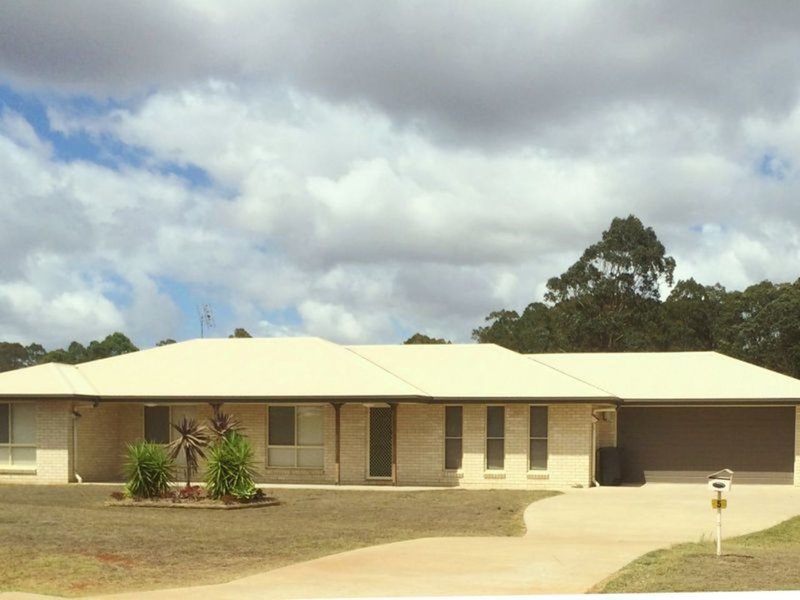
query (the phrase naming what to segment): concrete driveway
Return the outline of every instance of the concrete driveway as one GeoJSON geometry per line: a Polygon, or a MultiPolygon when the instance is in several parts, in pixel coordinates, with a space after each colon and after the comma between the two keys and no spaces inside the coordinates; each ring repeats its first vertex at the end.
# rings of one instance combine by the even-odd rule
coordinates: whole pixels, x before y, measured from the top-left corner
{"type": "MultiPolygon", "coordinates": [[[[383,545],[329,556],[219,585],[107,596],[118,600],[140,598],[154,599],[207,597],[222,598],[295,598],[526,594],[549,593],[581,593],[647,551],[681,542],[714,538],[715,517],[709,503],[713,494],[700,485],[653,484],[637,487],[578,489],[532,504],[525,513],[528,534],[519,538],[429,538],[383,545]]],[[[725,537],[763,529],[800,513],[800,489],[787,486],[734,486],[723,519],[725,537]]]]}

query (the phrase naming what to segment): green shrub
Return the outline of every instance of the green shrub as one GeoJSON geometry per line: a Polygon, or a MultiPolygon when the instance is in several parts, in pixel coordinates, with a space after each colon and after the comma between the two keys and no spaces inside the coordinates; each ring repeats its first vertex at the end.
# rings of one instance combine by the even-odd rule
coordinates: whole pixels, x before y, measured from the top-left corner
{"type": "Polygon", "coordinates": [[[257,494],[254,479],[255,475],[252,446],[248,439],[235,431],[231,431],[217,442],[210,450],[208,454],[206,477],[207,493],[210,498],[220,499],[226,496],[232,496],[240,501],[246,501],[251,499],[257,494]]]}
{"type": "Polygon", "coordinates": [[[125,477],[126,481],[125,490],[126,494],[134,498],[151,498],[163,496],[168,492],[170,483],[174,478],[175,465],[163,445],[147,442],[136,442],[127,446],[127,460],[125,466],[125,477]]]}

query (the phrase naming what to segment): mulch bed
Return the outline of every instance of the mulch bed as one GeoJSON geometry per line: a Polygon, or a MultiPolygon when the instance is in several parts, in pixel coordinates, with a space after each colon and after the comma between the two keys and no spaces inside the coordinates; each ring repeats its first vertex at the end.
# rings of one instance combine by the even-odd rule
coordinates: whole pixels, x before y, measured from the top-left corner
{"type": "Polygon", "coordinates": [[[273,506],[281,504],[276,498],[267,496],[259,489],[250,500],[238,501],[231,495],[226,495],[219,499],[207,498],[205,489],[198,485],[194,485],[177,489],[173,488],[160,497],[154,498],[133,498],[125,496],[122,492],[113,492],[110,499],[103,504],[112,507],[163,508],[203,509],[232,510],[273,506]]]}
{"type": "Polygon", "coordinates": [[[199,500],[148,499],[137,500],[126,498],[121,500],[108,500],[103,504],[108,507],[164,508],[228,510],[233,510],[271,506],[279,505],[280,503],[276,498],[267,498],[260,501],[240,503],[239,502],[227,503],[217,500],[211,500],[207,499],[199,500]]]}

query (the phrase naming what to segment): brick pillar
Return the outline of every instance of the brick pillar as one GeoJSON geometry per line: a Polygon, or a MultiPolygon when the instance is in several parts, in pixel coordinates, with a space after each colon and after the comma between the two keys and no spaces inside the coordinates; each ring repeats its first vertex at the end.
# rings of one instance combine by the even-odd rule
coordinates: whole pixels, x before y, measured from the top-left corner
{"type": "Polygon", "coordinates": [[[795,453],[794,476],[794,486],[800,486],[800,406],[796,406],[795,429],[795,453]]]}
{"type": "Polygon", "coordinates": [[[36,481],[43,483],[68,483],[72,475],[70,471],[72,446],[72,424],[71,403],[64,400],[37,401],[37,470],[36,481]]]}

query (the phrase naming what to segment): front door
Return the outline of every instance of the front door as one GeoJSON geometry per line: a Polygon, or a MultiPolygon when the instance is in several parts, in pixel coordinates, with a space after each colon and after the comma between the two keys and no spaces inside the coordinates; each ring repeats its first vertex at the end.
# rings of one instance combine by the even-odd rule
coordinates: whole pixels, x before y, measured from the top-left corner
{"type": "Polygon", "coordinates": [[[392,478],[392,409],[388,407],[369,407],[369,428],[368,435],[369,439],[368,476],[372,478],[392,478]]]}

